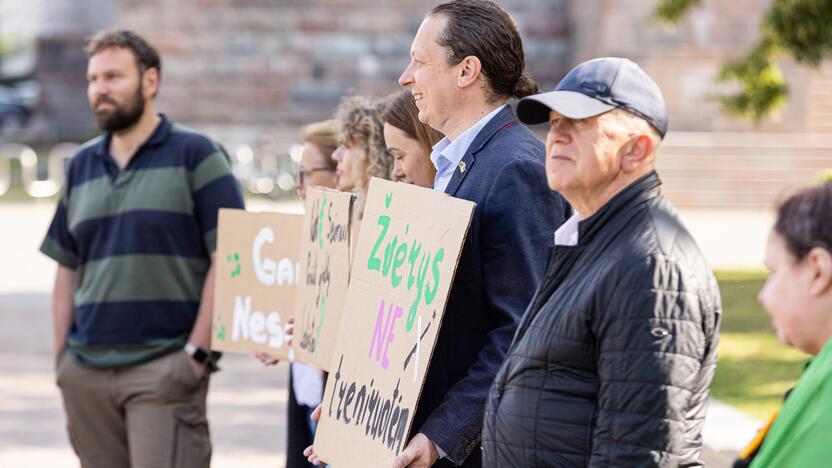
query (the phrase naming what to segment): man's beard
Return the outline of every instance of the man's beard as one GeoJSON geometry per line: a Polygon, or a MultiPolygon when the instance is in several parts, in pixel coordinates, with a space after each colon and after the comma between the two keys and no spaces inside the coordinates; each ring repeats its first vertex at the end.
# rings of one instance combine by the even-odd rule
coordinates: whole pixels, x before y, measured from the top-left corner
{"type": "Polygon", "coordinates": [[[140,119],[144,111],[145,105],[143,97],[143,87],[140,82],[134,97],[123,105],[119,105],[116,101],[108,97],[100,97],[95,103],[93,111],[94,111],[98,127],[102,130],[108,132],[118,132],[131,127],[140,119]],[[101,102],[109,102],[113,107],[113,109],[95,110],[101,102]]]}

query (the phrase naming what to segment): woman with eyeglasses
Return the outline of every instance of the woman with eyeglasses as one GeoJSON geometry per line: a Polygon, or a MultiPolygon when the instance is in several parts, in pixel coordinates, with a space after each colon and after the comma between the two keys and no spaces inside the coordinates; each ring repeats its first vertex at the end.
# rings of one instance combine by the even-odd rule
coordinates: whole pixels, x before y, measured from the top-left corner
{"type": "Polygon", "coordinates": [[[772,318],[772,324],[780,341],[813,356],[796,385],[789,393],[779,414],[774,420],[767,433],[763,432],[757,437],[763,441],[758,453],[754,454],[758,447],[753,444],[741,456],[734,466],[747,466],[747,461],[751,461],[751,467],[795,467],[824,466],[832,460],[832,181],[796,193],[779,206],[776,222],[769,236],[764,262],[769,272],[768,278],[757,298],[772,318]]]}
{"type": "MultiPolygon", "coordinates": [[[[323,392],[324,373],[301,363],[291,363],[289,378],[289,400],[287,404],[287,448],[286,468],[307,468],[311,466],[301,452],[313,442],[316,425],[310,418],[312,410],[320,403],[323,392]]],[[[303,145],[298,171],[297,190],[301,199],[305,199],[307,187],[315,186],[327,188],[336,188],[337,183],[336,168],[337,162],[331,157],[338,145],[337,132],[338,128],[334,119],[306,125],[300,132],[303,145]]],[[[267,366],[277,364],[277,360],[264,353],[257,353],[256,357],[267,366]]]]}
{"type": "Polygon", "coordinates": [[[391,99],[384,112],[383,117],[384,123],[383,132],[386,145],[395,160],[394,164],[393,175],[396,180],[429,188],[433,187],[436,169],[430,159],[432,147],[444,137],[441,133],[419,121],[417,108],[413,97],[410,91],[404,90],[391,99]]]}
{"type": "Polygon", "coordinates": [[[301,129],[301,136],[303,143],[301,158],[298,169],[297,190],[300,197],[304,199],[307,186],[317,186],[329,188],[335,188],[337,184],[337,177],[336,172],[337,162],[331,157],[338,145],[337,140],[337,128],[335,120],[332,119],[307,125],[301,129]]]}
{"type": "MultiPolygon", "coordinates": [[[[343,100],[336,113],[336,119],[308,125],[300,131],[304,145],[298,172],[297,190],[302,199],[306,196],[306,187],[317,186],[355,192],[358,196],[355,210],[357,219],[360,219],[371,176],[391,179],[393,160],[384,143],[381,104],[364,97],[357,96],[343,100]]],[[[320,403],[323,391],[324,373],[303,364],[291,363],[288,409],[286,468],[298,468],[311,466],[303,455],[303,450],[313,442],[316,423],[310,419],[312,410],[320,403]]],[[[279,361],[259,352],[256,357],[266,365],[274,365],[279,361]]]]}

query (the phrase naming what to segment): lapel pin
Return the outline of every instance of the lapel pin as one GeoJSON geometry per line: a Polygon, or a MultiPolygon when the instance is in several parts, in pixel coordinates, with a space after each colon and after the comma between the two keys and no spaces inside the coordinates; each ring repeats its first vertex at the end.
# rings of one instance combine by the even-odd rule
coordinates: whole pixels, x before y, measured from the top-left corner
{"type": "Polygon", "coordinates": [[[466,170],[466,164],[464,161],[460,161],[459,166],[460,173],[464,173],[466,170]]]}

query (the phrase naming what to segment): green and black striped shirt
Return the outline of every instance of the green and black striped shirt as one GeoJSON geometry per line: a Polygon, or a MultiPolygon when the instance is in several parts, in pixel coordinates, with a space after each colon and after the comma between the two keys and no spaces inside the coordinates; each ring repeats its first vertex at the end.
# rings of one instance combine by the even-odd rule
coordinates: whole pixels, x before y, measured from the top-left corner
{"type": "Polygon", "coordinates": [[[151,137],[140,147],[124,169],[120,170],[109,154],[110,135],[106,134],[86,143],[69,163],[65,185],[52,222],[41,247],[43,253],[77,272],[74,299],[74,314],[67,341],[69,349],[81,364],[97,368],[113,368],[139,364],[182,346],[194,325],[204,281],[216,243],[217,212],[220,207],[243,208],[243,198],[238,184],[232,175],[229,158],[222,148],[201,134],[169,121],[161,115],[161,121],[151,137]]]}

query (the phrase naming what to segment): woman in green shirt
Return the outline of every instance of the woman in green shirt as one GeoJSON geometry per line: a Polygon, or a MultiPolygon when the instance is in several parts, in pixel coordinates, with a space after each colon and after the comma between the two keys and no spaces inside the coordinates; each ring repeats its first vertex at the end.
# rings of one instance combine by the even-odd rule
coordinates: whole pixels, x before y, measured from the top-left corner
{"type": "Polygon", "coordinates": [[[773,326],[780,341],[814,356],[795,388],[791,391],[752,463],[751,467],[806,467],[832,463],[832,241],[832,240],[832,181],[807,189],[792,196],[779,207],[777,221],[769,236],[765,262],[770,276],[757,297],[771,316],[773,326]]]}

